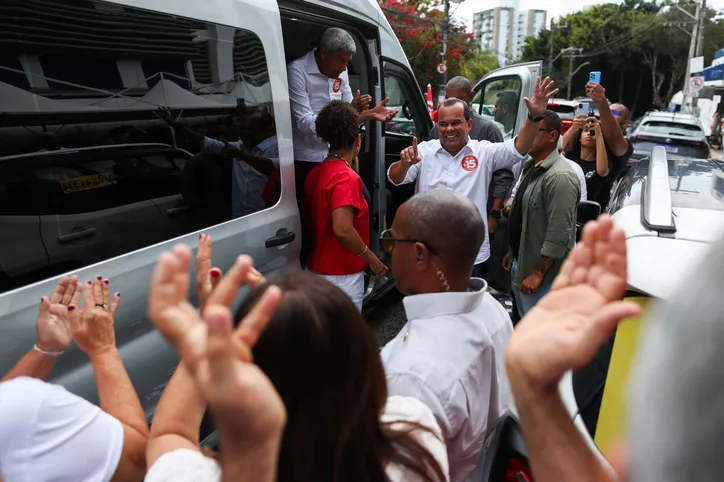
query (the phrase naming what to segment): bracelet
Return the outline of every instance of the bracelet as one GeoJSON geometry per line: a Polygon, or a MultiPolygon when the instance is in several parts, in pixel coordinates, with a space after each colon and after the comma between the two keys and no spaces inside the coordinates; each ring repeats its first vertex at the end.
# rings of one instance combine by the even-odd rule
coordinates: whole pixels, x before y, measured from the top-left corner
{"type": "Polygon", "coordinates": [[[37,345],[38,344],[34,344],[33,349],[38,352],[44,355],[49,356],[57,357],[63,354],[64,352],[63,350],[59,351],[51,352],[40,349],[37,345]]]}
{"type": "Polygon", "coordinates": [[[358,255],[358,257],[360,257],[367,253],[368,249],[368,246],[365,246],[365,248],[363,252],[358,255]]]}

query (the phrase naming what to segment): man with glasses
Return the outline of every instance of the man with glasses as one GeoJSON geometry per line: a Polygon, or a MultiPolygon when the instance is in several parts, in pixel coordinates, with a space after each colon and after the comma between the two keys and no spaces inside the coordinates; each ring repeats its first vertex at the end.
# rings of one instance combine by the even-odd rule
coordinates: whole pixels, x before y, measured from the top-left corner
{"type": "Polygon", "coordinates": [[[383,348],[381,355],[385,366],[389,395],[409,396],[420,400],[432,410],[442,430],[448,450],[451,482],[464,482],[475,468],[486,437],[500,416],[510,406],[511,398],[504,363],[504,348],[512,333],[512,324],[506,311],[488,292],[485,280],[469,277],[485,235],[485,227],[479,208],[466,197],[450,191],[439,190],[416,194],[398,209],[390,231],[383,232],[381,246],[392,255],[392,269],[395,274],[398,289],[407,296],[403,301],[408,321],[397,336],[383,348]]]}
{"type": "Polygon", "coordinates": [[[503,263],[507,269],[512,264],[512,288],[518,313],[523,316],[549,291],[553,280],[559,271],[564,260],[575,244],[576,209],[580,198],[580,182],[565,158],[560,155],[558,148],[562,127],[561,120],[555,112],[547,110],[530,153],[530,158],[524,165],[521,180],[515,196],[509,218],[510,238],[510,251],[503,263]]]}
{"type": "Polygon", "coordinates": [[[483,278],[490,253],[487,220],[488,189],[494,171],[512,167],[521,162],[532,146],[538,132],[539,124],[550,100],[559,90],[553,90],[554,82],[547,77],[543,82],[537,77],[533,99],[524,98],[529,111],[528,119],[521,128],[517,137],[501,143],[472,140],[469,134],[473,124],[470,108],[463,100],[452,98],[445,100],[439,109],[438,122],[440,138],[418,144],[415,137],[412,146],[401,151],[401,160],[391,165],[388,171],[388,178],[394,186],[416,182],[415,192],[434,190],[451,190],[469,197],[479,209],[486,226],[486,235],[475,263],[473,275],[483,278]]]}

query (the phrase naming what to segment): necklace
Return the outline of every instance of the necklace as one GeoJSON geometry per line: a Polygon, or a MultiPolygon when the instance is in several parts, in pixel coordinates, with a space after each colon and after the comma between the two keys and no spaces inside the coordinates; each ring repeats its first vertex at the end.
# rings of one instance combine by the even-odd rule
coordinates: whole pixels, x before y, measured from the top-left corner
{"type": "Polygon", "coordinates": [[[331,152],[328,152],[328,158],[330,157],[335,159],[340,160],[344,162],[349,166],[351,165],[347,160],[340,156],[331,152]]]}

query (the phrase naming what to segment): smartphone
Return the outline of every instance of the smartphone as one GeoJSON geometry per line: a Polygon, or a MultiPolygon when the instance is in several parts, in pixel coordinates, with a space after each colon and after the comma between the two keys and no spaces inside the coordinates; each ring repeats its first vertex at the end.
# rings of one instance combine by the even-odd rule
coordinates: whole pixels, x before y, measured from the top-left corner
{"type": "Polygon", "coordinates": [[[589,77],[589,81],[592,83],[600,84],[601,82],[601,72],[599,71],[591,71],[589,77]]]}
{"type": "Polygon", "coordinates": [[[589,103],[585,102],[581,102],[583,103],[579,103],[577,107],[575,112],[576,116],[583,114],[588,115],[590,111],[589,103]]]}

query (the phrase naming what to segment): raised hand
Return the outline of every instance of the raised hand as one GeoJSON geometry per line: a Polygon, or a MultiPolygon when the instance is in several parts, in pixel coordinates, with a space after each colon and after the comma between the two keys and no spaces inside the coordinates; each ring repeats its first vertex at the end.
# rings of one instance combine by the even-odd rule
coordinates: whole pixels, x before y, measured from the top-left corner
{"type": "Polygon", "coordinates": [[[120,294],[116,292],[111,300],[110,293],[110,281],[98,276],[92,281],[87,281],[83,288],[83,310],[71,310],[70,317],[74,340],[81,350],[91,357],[116,348],[114,320],[120,298],[120,294]]]}
{"type": "Polygon", "coordinates": [[[199,239],[199,245],[196,258],[197,270],[197,293],[199,301],[199,309],[202,313],[206,306],[209,296],[222,277],[222,270],[216,267],[212,268],[211,258],[212,252],[212,240],[210,236],[205,234],[200,234],[199,239]]]}
{"type": "Polygon", "coordinates": [[[572,127],[575,131],[578,131],[584,128],[588,122],[588,115],[586,114],[578,114],[575,118],[572,127]]]}
{"type": "Polygon", "coordinates": [[[553,89],[555,82],[548,77],[542,82],[540,77],[537,77],[534,89],[534,94],[532,100],[527,97],[523,98],[532,117],[536,117],[542,115],[547,108],[549,100],[555,97],[559,90],[560,89],[553,89]]]}
{"type": "Polygon", "coordinates": [[[173,116],[170,109],[167,107],[161,106],[155,111],[155,115],[160,119],[168,124],[168,125],[173,126],[177,125],[176,119],[173,116]]]}
{"type": "Polygon", "coordinates": [[[401,161],[404,166],[408,168],[415,164],[419,163],[423,159],[419,156],[418,145],[418,140],[414,136],[412,146],[406,148],[402,150],[400,155],[401,161]]]}
{"type": "Polygon", "coordinates": [[[368,94],[361,95],[360,90],[357,90],[354,98],[351,103],[359,113],[361,113],[369,108],[369,106],[372,101],[372,96],[368,94]]]}
{"type": "Polygon", "coordinates": [[[567,371],[585,366],[595,355],[600,346],[611,334],[620,320],[638,315],[639,307],[632,303],[620,301],[627,288],[626,243],[623,229],[615,228],[609,215],[603,215],[596,221],[588,223],[584,228],[582,241],[578,243],[565,262],[550,291],[518,324],[506,350],[506,360],[512,385],[535,391],[546,391],[555,390],[560,379],[567,371]]]}
{"type": "Polygon", "coordinates": [[[605,88],[600,84],[590,82],[586,84],[586,95],[598,104],[607,103],[606,94],[605,88]]]}
{"type": "Polygon", "coordinates": [[[386,105],[391,99],[387,97],[379,103],[372,109],[361,112],[360,117],[360,121],[368,121],[370,120],[375,121],[386,122],[390,120],[396,116],[399,111],[397,110],[387,108],[386,105]]]}
{"type": "Polygon", "coordinates": [[[60,352],[66,349],[71,343],[73,339],[73,334],[69,314],[78,308],[78,302],[82,288],[77,280],[77,276],[61,277],[50,297],[42,297],[36,325],[37,333],[37,348],[47,352],[60,352]]]}

